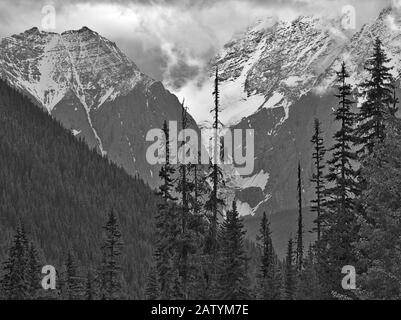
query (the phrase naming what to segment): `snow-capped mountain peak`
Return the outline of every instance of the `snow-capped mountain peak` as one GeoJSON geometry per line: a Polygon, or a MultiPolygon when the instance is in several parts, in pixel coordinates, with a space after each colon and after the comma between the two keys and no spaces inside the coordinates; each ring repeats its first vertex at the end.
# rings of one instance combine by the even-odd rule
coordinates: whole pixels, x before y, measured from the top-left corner
{"type": "Polygon", "coordinates": [[[69,90],[73,91],[84,105],[88,108],[99,108],[108,99],[113,99],[120,94],[128,93],[140,80],[151,82],[149,78],[139,72],[137,66],[120,51],[115,44],[86,27],[76,30],[66,31],[60,34],[41,31],[36,27],[19,34],[3,39],[0,46],[0,51],[3,57],[0,61],[0,65],[3,74],[12,84],[28,93],[50,112],[69,90]]]}
{"type": "Polygon", "coordinates": [[[261,108],[285,107],[288,117],[288,108],[293,99],[297,99],[311,89],[322,75],[331,65],[348,41],[348,36],[341,28],[340,20],[326,20],[321,18],[302,16],[290,22],[279,21],[272,23],[271,19],[259,21],[248,29],[242,36],[237,36],[225,46],[221,53],[213,61],[212,66],[219,65],[219,76],[222,81],[222,104],[223,113],[222,118],[230,125],[235,124],[243,118],[252,114],[261,108]]]}

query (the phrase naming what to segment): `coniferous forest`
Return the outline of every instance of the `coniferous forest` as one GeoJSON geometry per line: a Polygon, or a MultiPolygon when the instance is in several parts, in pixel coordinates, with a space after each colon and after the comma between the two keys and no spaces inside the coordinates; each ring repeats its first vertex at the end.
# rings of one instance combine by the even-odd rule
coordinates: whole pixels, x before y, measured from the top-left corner
{"type": "Polygon", "coordinates": [[[35,298],[37,294],[29,295],[25,289],[29,282],[39,289],[40,283],[33,279],[42,278],[41,269],[45,264],[54,265],[58,271],[60,291],[51,296],[60,297],[84,298],[89,275],[91,291],[96,289],[96,297],[102,297],[102,274],[112,273],[121,288],[118,297],[143,298],[148,263],[152,250],[153,216],[156,210],[154,192],[139,178],[130,176],[95,151],[91,151],[83,141],[79,141],[46,113],[1,80],[0,85],[0,182],[0,257],[3,263],[1,274],[2,283],[1,297],[6,298],[35,298]],[[115,247],[113,254],[109,253],[111,245],[115,247]],[[74,278],[74,283],[68,283],[70,278],[74,278]],[[63,294],[64,282],[67,289],[63,294]],[[20,279],[16,283],[14,277],[20,279]]]}
{"type": "MultiPolygon", "coordinates": [[[[163,127],[164,134],[165,160],[159,173],[160,185],[155,193],[138,177],[132,177],[77,139],[47,114],[3,81],[0,86],[0,257],[2,261],[0,294],[3,299],[102,299],[199,300],[206,299],[229,300],[331,300],[400,299],[401,294],[401,120],[397,115],[396,84],[380,39],[376,39],[365,67],[368,77],[356,91],[351,89],[348,67],[344,62],[336,75],[335,96],[339,104],[333,107],[332,119],[337,128],[330,146],[324,139],[324,126],[315,118],[311,143],[312,147],[314,199],[309,203],[303,203],[302,191],[305,180],[301,162],[294,163],[298,173],[294,186],[297,191],[298,214],[297,233],[289,238],[285,259],[280,259],[274,248],[268,211],[262,215],[258,236],[252,241],[244,237],[246,232],[235,201],[229,203],[224,194],[225,178],[221,167],[212,160],[207,168],[199,163],[173,165],[170,160],[169,130],[166,121],[163,127]],[[55,265],[57,272],[57,289],[45,291],[41,288],[41,267],[46,264],[55,265]],[[355,288],[345,285],[343,267],[355,268],[357,280],[355,288]],[[313,230],[307,230],[304,224],[307,206],[316,215],[313,230]],[[305,241],[307,231],[316,234],[316,241],[310,244],[305,241]],[[363,101],[357,109],[358,97],[363,101]]],[[[214,89],[213,127],[219,129],[220,97],[219,76],[216,70],[214,89]]],[[[188,118],[183,107],[181,127],[186,129],[188,118]]]]}

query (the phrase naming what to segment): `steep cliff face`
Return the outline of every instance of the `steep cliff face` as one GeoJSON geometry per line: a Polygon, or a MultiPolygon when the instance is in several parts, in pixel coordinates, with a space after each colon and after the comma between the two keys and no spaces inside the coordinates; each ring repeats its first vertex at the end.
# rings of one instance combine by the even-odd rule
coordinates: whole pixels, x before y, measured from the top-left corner
{"type": "MultiPolygon", "coordinates": [[[[81,30],[67,31],[60,34],[40,31],[36,28],[2,39],[0,46],[0,74],[13,86],[32,98],[35,103],[44,108],[79,138],[85,139],[89,146],[96,149],[102,154],[123,167],[131,174],[139,174],[152,186],[156,186],[158,179],[158,168],[148,164],[145,158],[146,149],[149,144],[145,142],[146,133],[153,128],[160,128],[164,120],[180,120],[182,108],[177,98],[164,88],[162,84],[141,73],[137,66],[121,52],[115,44],[84,26],[81,30]]],[[[196,127],[194,121],[190,119],[192,126],[196,127]]]]}

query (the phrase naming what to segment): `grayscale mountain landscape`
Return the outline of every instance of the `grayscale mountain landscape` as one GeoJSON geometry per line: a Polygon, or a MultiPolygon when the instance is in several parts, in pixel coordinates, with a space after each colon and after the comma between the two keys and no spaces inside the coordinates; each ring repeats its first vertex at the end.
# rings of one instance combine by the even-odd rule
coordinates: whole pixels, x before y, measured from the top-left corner
{"type": "MultiPolygon", "coordinates": [[[[399,111],[401,56],[401,9],[395,2],[373,1],[364,14],[362,1],[354,1],[354,6],[328,1],[327,10],[319,10],[309,4],[288,3],[288,13],[275,2],[222,0],[215,3],[194,4],[146,2],[78,1],[52,7],[57,17],[55,28],[43,28],[43,20],[23,12],[24,21],[31,23],[19,29],[8,24],[0,23],[0,122],[1,126],[0,219],[0,258],[5,261],[1,276],[0,297],[7,299],[94,299],[229,299],[293,300],[298,299],[399,299],[401,286],[389,283],[401,276],[397,267],[400,257],[396,249],[401,238],[399,189],[401,145],[399,111]],[[218,127],[224,132],[253,130],[254,146],[253,173],[241,176],[234,164],[217,165],[211,159],[206,163],[170,164],[168,152],[164,152],[164,162],[155,165],[149,162],[147,151],[152,143],[145,138],[151,129],[159,129],[165,136],[169,136],[168,121],[175,121],[179,128],[193,129],[196,133],[218,127]],[[44,291],[38,286],[38,267],[46,263],[60,268],[60,285],[56,290],[44,291]],[[341,288],[341,268],[347,265],[355,267],[363,280],[359,288],[341,288]],[[174,27],[168,15],[181,9],[191,25],[188,29],[184,18],[174,27]],[[133,9],[136,31],[122,29],[133,9]],[[218,18],[227,19],[230,3],[238,22],[219,22],[218,18]],[[106,29],[107,12],[120,17],[106,29]],[[102,25],[92,17],[100,13],[106,14],[102,25]],[[83,19],[82,6],[88,8],[88,20],[83,19]],[[221,271],[231,265],[227,274],[221,271]]],[[[233,149],[247,152],[250,147],[234,140],[233,149]]],[[[43,18],[40,5],[28,4],[43,18]]],[[[203,136],[203,148],[207,147],[209,136],[203,136]]],[[[166,138],[163,143],[166,151],[171,142],[166,138]]]]}

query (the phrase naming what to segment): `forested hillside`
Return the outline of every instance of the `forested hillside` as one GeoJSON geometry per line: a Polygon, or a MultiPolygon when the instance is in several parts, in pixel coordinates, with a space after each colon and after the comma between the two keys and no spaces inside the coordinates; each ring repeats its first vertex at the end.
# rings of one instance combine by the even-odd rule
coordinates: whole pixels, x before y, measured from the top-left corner
{"type": "Polygon", "coordinates": [[[4,260],[15,230],[20,221],[24,224],[26,232],[39,250],[40,265],[51,264],[58,268],[63,264],[70,251],[75,256],[83,274],[89,270],[96,270],[101,261],[101,247],[104,234],[103,227],[111,210],[117,215],[121,229],[123,243],[122,262],[125,290],[129,298],[142,298],[148,262],[151,255],[152,219],[156,206],[155,195],[141,179],[132,177],[93,150],[91,151],[83,141],[79,141],[46,113],[33,104],[30,100],[8,86],[4,81],[0,81],[0,261],[4,260]]]}

